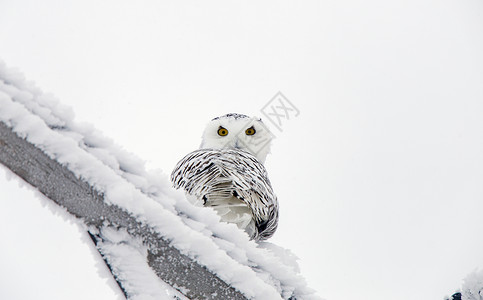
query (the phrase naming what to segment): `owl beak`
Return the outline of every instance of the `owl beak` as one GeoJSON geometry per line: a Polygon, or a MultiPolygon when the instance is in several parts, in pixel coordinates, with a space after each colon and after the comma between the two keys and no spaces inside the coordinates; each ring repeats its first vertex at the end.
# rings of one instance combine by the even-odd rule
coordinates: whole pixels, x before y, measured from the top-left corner
{"type": "Polygon", "coordinates": [[[233,146],[237,149],[240,149],[239,141],[237,138],[235,141],[235,145],[233,146]]]}

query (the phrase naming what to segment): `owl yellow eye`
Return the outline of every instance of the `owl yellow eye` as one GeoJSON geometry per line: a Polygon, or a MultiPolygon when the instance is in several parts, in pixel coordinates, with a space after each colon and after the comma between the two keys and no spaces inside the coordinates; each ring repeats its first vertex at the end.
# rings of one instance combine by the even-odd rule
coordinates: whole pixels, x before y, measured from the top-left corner
{"type": "Polygon", "coordinates": [[[246,135],[254,135],[256,132],[253,126],[245,130],[246,135]]]}
{"type": "Polygon", "coordinates": [[[228,130],[221,126],[220,126],[218,130],[218,135],[222,136],[226,136],[228,134],[228,130]]]}

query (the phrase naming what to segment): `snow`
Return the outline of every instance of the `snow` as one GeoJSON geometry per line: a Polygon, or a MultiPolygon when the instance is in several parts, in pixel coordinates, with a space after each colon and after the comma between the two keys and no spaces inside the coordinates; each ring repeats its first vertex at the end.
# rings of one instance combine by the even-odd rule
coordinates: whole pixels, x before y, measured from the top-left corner
{"type": "MultiPolygon", "coordinates": [[[[260,247],[234,225],[222,223],[214,211],[193,206],[189,204],[182,194],[172,189],[166,177],[146,171],[141,160],[121,149],[111,141],[105,138],[91,126],[74,123],[72,111],[63,106],[56,100],[44,94],[36,87],[28,84],[18,72],[9,69],[0,61],[0,76],[3,80],[0,84],[0,120],[12,128],[16,133],[41,149],[51,157],[66,166],[80,178],[84,179],[104,195],[104,200],[123,208],[155,229],[178,249],[215,273],[223,280],[230,284],[250,298],[259,299],[276,299],[282,297],[286,299],[293,295],[301,299],[317,299],[313,291],[306,286],[306,282],[299,273],[295,262],[290,255],[278,256],[281,250],[272,251],[275,247],[260,247]]],[[[132,260],[123,262],[115,271],[119,278],[138,278],[138,282],[129,280],[128,290],[140,298],[148,297],[161,298],[167,296],[163,293],[166,285],[155,279],[146,265],[135,266],[143,260],[143,250],[141,244],[137,243],[140,249],[121,245],[116,239],[127,238],[121,234],[109,232],[113,239],[112,243],[101,244],[101,251],[108,256],[108,260],[117,261],[124,255],[130,253],[132,260]],[[139,280],[154,284],[151,289],[146,289],[139,280]]]]}
{"type": "Polygon", "coordinates": [[[483,299],[483,270],[475,270],[466,277],[463,284],[462,289],[462,300],[479,300],[483,299]]]}
{"type": "Polygon", "coordinates": [[[105,240],[99,243],[98,245],[102,254],[107,257],[109,263],[112,267],[113,272],[122,283],[124,288],[130,296],[130,299],[148,300],[163,299],[173,299],[175,298],[183,300],[187,298],[164,282],[146,265],[147,248],[143,244],[141,240],[135,240],[124,230],[116,230],[112,228],[104,228],[102,234],[105,240]]]}

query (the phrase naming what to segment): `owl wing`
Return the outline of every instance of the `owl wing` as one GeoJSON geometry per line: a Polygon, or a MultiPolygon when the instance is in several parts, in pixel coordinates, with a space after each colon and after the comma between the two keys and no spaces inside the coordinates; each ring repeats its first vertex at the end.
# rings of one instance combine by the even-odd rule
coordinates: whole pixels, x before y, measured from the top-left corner
{"type": "Polygon", "coordinates": [[[189,194],[203,201],[205,205],[215,206],[217,199],[232,199],[224,201],[236,205],[234,198],[248,207],[252,215],[256,229],[251,238],[258,240],[266,239],[273,235],[278,225],[278,202],[270,183],[265,167],[252,155],[245,151],[234,149],[201,149],[192,152],[185,156],[176,166],[171,175],[171,179],[175,188],[182,188],[189,194]]]}

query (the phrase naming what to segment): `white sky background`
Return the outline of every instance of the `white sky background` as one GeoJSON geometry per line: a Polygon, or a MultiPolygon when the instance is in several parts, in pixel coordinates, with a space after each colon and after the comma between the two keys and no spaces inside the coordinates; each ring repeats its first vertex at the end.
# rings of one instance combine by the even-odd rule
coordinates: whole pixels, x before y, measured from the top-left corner
{"type": "MultiPolygon", "coordinates": [[[[315,1],[31,1],[0,1],[0,57],[11,67],[18,67],[43,90],[55,94],[62,103],[73,107],[77,120],[91,123],[116,142],[147,161],[147,167],[170,172],[178,160],[199,146],[202,129],[211,118],[230,112],[261,115],[260,110],[280,89],[300,111],[300,116],[283,123],[283,133],[273,128],[276,138],[266,165],[281,206],[280,226],[272,242],[292,250],[300,259],[303,274],[321,296],[330,300],[441,299],[459,287],[463,278],[477,267],[483,268],[483,117],[483,2],[479,0],[315,1]]],[[[78,289],[86,291],[79,298],[114,299],[114,293],[99,276],[91,250],[81,241],[79,229],[55,215],[27,190],[0,176],[0,235],[0,299],[27,299],[30,292],[38,299],[76,299],[78,289]]]]}

